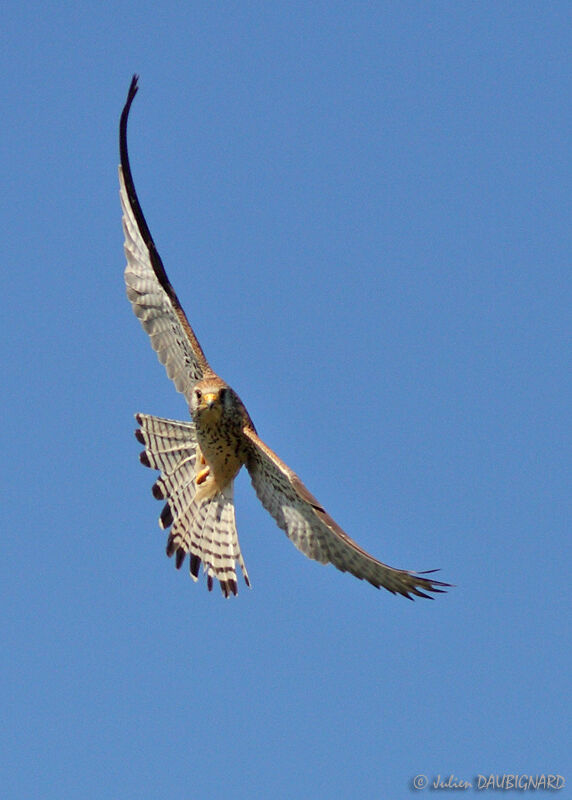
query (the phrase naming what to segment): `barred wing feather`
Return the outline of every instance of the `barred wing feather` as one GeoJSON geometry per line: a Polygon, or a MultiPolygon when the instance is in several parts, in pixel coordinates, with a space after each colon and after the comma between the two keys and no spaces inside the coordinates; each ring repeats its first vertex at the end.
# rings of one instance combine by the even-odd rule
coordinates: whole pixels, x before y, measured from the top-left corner
{"type": "Polygon", "coordinates": [[[331,563],[340,570],[349,572],[358,578],[367,580],[377,588],[383,587],[394,594],[398,593],[412,599],[411,595],[430,598],[426,592],[442,592],[448,584],[426,578],[419,574],[393,568],[373,558],[345,533],[307,489],[295,473],[269,448],[261,441],[254,431],[245,429],[245,434],[250,441],[251,451],[247,466],[253,485],[259,499],[297,548],[310,558],[323,563],[331,563]]]}
{"type": "Polygon", "coordinates": [[[127,147],[127,121],[130,107],[137,90],[137,79],[133,78],[120,125],[120,148],[121,164],[119,168],[120,197],[123,213],[124,247],[127,263],[124,275],[128,298],[162,364],[166,367],[168,377],[173,380],[178,391],[182,392],[189,402],[192,389],[196,382],[212,372],[198,341],[186,317],[161,261],[140,206],[132,178],[127,147]]]}

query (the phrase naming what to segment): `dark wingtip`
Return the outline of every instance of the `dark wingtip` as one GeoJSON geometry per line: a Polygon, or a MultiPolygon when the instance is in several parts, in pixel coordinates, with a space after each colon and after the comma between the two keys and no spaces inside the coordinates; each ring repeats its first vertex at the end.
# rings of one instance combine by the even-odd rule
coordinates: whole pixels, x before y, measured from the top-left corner
{"type": "Polygon", "coordinates": [[[178,548],[175,555],[176,557],[176,569],[180,569],[184,561],[186,553],[182,548],[178,548]]]}
{"type": "Polygon", "coordinates": [[[198,579],[201,562],[201,558],[194,554],[190,554],[190,572],[192,576],[198,579]]]}
{"type": "Polygon", "coordinates": [[[152,493],[154,498],[160,500],[165,499],[166,497],[160,478],[152,487],[152,493]]]}
{"type": "Polygon", "coordinates": [[[127,120],[132,102],[138,90],[138,84],[139,76],[134,74],[131,81],[126,101],[121,115],[120,124],[120,149],[121,163],[125,172],[130,172],[129,167],[129,161],[127,156],[126,137],[127,120]]]}
{"type": "Polygon", "coordinates": [[[148,456],[146,451],[142,451],[140,454],[139,458],[141,463],[145,466],[150,468],[151,466],[148,456]]]}
{"type": "MultiPolygon", "coordinates": [[[[454,588],[456,585],[432,579],[422,579],[425,588],[429,590],[438,592],[442,590],[432,588],[436,586],[441,586],[450,588],[454,588]]],[[[433,574],[440,571],[440,568],[422,571],[415,573],[418,576],[422,576],[426,575],[433,574]]]]}
{"type": "Polygon", "coordinates": [[[168,502],[164,507],[161,513],[160,518],[160,524],[161,528],[165,529],[172,525],[173,521],[173,517],[171,509],[168,502]]]}
{"type": "MultiPolygon", "coordinates": [[[[412,590],[411,590],[415,595],[415,596],[433,600],[434,598],[431,596],[420,590],[416,588],[412,590]]],[[[407,598],[414,601],[414,597],[411,597],[408,593],[407,598]]],[[[432,589],[429,591],[433,591],[432,589]]]]}
{"type": "Polygon", "coordinates": [[[128,103],[132,102],[132,101],[136,94],[138,90],[139,74],[134,73],[130,84],[127,101],[128,103]]]}
{"type": "Polygon", "coordinates": [[[174,538],[171,534],[169,536],[166,547],[166,553],[168,557],[172,557],[176,549],[176,546],[174,542],[174,538]]]}
{"type": "Polygon", "coordinates": [[[138,442],[144,445],[145,441],[144,436],[142,430],[138,428],[134,431],[134,435],[138,442]]]}
{"type": "Polygon", "coordinates": [[[225,598],[230,597],[231,593],[236,597],[238,593],[238,588],[236,580],[231,578],[225,581],[220,581],[221,590],[225,598]]]}
{"type": "MultiPolygon", "coordinates": [[[[419,572],[415,575],[420,582],[410,590],[415,596],[433,600],[436,599],[425,592],[440,593],[446,593],[447,589],[453,587],[455,585],[444,582],[428,578],[422,578],[421,576],[432,574],[439,571],[439,569],[432,569],[419,572]],[[436,587],[447,587],[442,589],[436,587]],[[421,588],[427,591],[421,591],[421,588]]],[[[413,600],[415,599],[408,594],[409,599],[413,600]]]]}

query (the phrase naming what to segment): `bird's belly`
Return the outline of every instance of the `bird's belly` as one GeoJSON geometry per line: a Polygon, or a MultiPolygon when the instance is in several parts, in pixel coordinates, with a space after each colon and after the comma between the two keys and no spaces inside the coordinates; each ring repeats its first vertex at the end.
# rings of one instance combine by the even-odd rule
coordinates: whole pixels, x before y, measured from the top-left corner
{"type": "Polygon", "coordinates": [[[227,486],[235,477],[245,462],[244,445],[240,438],[234,435],[232,431],[223,431],[219,428],[215,430],[197,431],[197,438],[204,464],[208,470],[207,482],[213,486],[211,488],[220,490],[227,486]]]}
{"type": "Polygon", "coordinates": [[[220,488],[225,486],[232,481],[239,471],[243,463],[243,461],[233,455],[229,455],[221,456],[217,453],[214,458],[205,456],[205,460],[211,474],[220,488]]]}

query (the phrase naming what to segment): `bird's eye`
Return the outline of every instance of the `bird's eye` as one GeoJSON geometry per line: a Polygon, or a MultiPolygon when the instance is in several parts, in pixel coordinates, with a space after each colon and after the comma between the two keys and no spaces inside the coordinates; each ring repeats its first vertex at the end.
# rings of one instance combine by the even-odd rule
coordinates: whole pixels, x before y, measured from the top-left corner
{"type": "Polygon", "coordinates": [[[202,396],[202,394],[201,390],[197,389],[195,389],[195,395],[198,401],[199,400],[200,400],[202,396]]]}

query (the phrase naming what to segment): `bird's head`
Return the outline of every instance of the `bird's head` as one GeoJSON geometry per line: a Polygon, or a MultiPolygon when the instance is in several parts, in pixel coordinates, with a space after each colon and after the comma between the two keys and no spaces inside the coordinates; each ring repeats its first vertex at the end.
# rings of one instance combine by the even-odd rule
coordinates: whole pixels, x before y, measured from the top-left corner
{"type": "Polygon", "coordinates": [[[190,407],[192,417],[195,422],[209,425],[216,424],[224,417],[228,418],[235,411],[238,399],[232,389],[220,379],[205,379],[197,383],[192,392],[190,407]]]}

